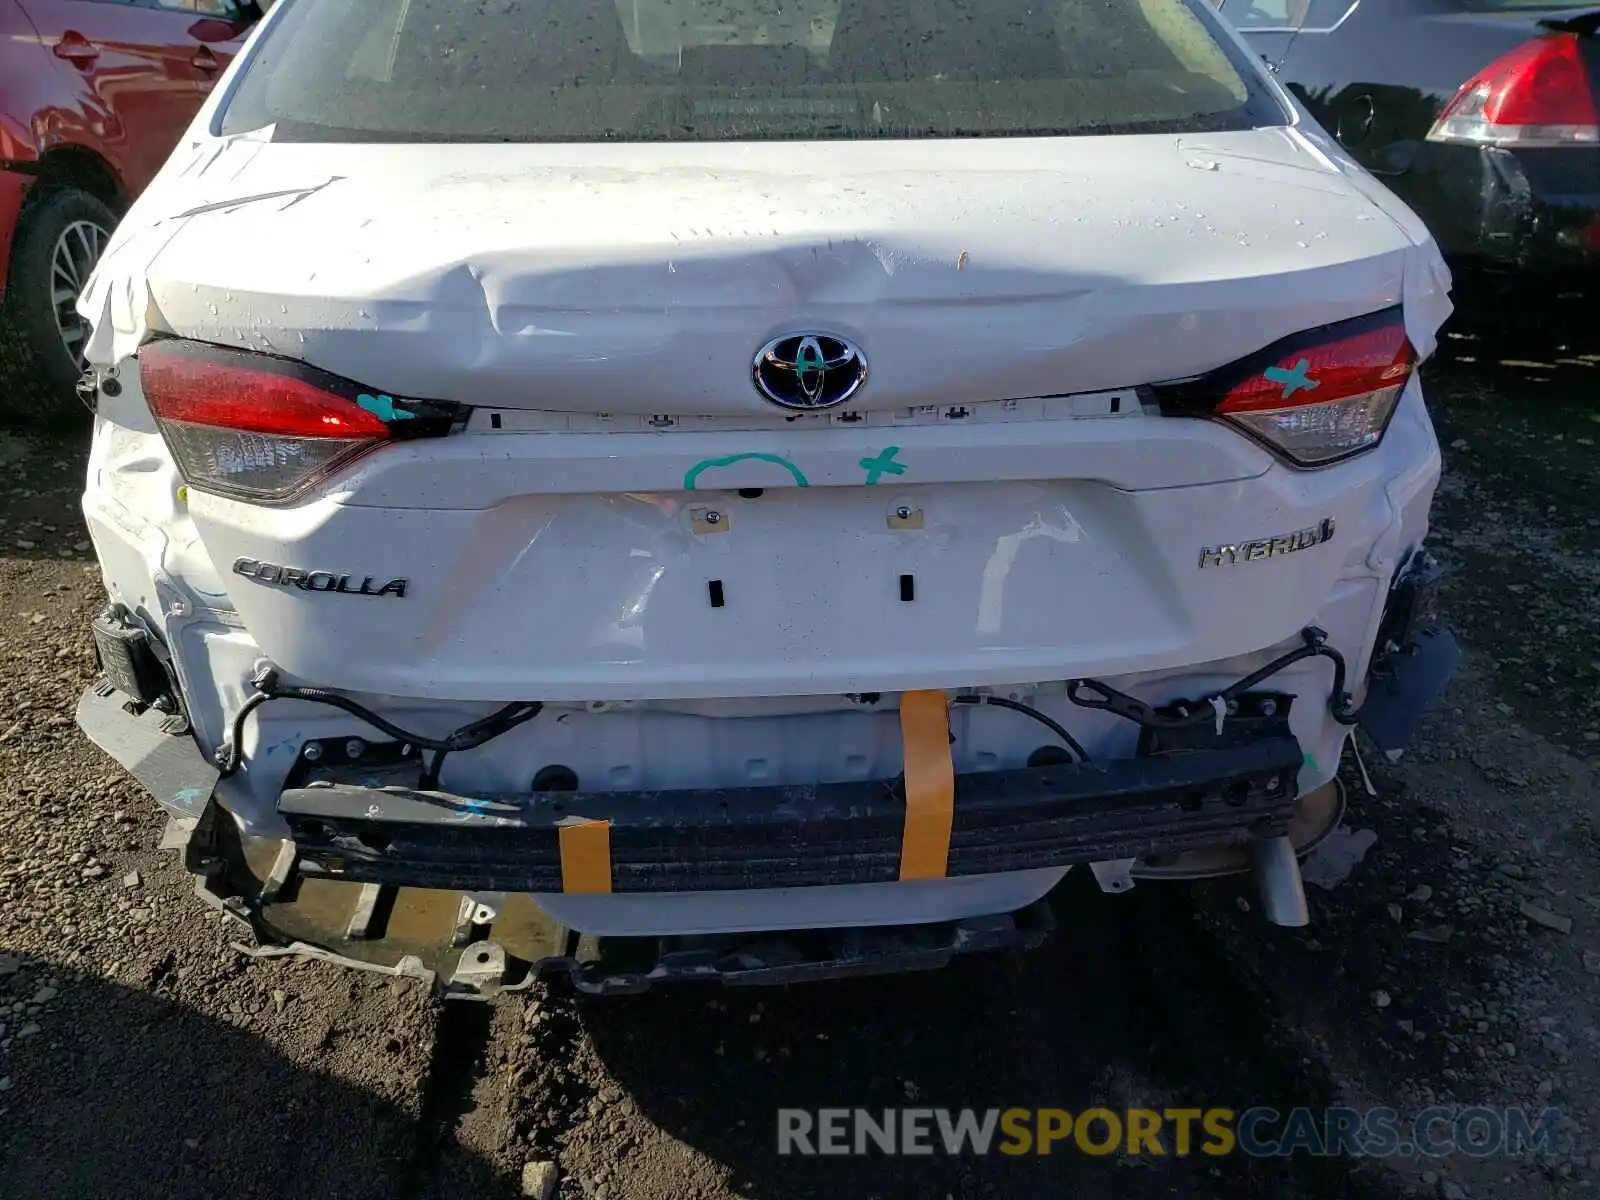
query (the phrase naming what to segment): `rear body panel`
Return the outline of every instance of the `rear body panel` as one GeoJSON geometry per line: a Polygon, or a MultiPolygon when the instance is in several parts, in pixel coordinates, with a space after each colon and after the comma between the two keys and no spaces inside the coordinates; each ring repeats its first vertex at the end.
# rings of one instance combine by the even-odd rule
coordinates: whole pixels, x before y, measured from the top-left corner
{"type": "MultiPolygon", "coordinates": [[[[1133,416],[1073,419],[969,429],[823,430],[767,438],[664,433],[575,436],[501,433],[416,444],[374,457],[342,483],[359,499],[369,478],[381,495],[440,496],[445,504],[357,504],[327,498],[265,515],[255,506],[194,493],[190,506],[196,532],[226,577],[216,582],[269,657],[297,677],[359,692],[457,699],[610,699],[815,694],[1120,674],[1245,653],[1291,638],[1339,579],[1355,572],[1381,591],[1401,549],[1377,458],[1312,475],[1281,468],[1229,430],[1196,422],[1191,430],[1136,412],[1133,416]],[[1333,539],[1289,558],[1202,568],[1203,549],[1292,534],[1333,521],[1333,539]],[[360,596],[264,581],[259,563],[405,584],[405,596],[360,596]],[[542,494],[547,471],[559,485],[589,476],[594,493],[542,494]],[[868,486],[869,468],[890,453],[905,473],[868,486]],[[457,471],[483,507],[448,507],[457,471]],[[771,456],[707,468],[685,492],[685,476],[753,450],[771,456]],[[586,460],[586,443],[605,440],[610,463],[586,460]],[[807,475],[804,489],[769,459],[781,457],[807,475]],[[382,482],[390,468],[412,481],[409,488],[382,482]],[[710,582],[722,582],[723,603],[710,600],[710,582]],[[429,489],[410,459],[439,481],[429,489]],[[1188,464],[1156,475],[1170,457],[1188,464]]],[[[1394,432],[1420,456],[1415,489],[1433,461],[1425,433],[1394,432]]]]}

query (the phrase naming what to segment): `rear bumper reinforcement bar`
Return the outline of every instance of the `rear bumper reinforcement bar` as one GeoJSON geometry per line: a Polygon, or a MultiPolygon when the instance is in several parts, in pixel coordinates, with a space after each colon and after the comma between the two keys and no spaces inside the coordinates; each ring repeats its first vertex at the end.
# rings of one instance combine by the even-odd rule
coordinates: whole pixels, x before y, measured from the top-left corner
{"type": "MultiPolygon", "coordinates": [[[[480,798],[385,783],[385,777],[414,781],[418,765],[397,747],[378,744],[356,763],[328,765],[331,754],[281,795],[278,810],[290,826],[302,876],[361,883],[490,892],[547,893],[564,890],[561,830],[577,821],[608,823],[611,891],[676,892],[891,882],[898,878],[907,803],[898,780],[775,787],[617,792],[551,792],[480,798]]],[[[960,876],[1130,859],[1243,843],[1284,834],[1293,813],[1302,749],[1284,725],[1280,732],[1225,747],[1169,752],[1133,759],[956,775],[947,874],[960,876]]]]}

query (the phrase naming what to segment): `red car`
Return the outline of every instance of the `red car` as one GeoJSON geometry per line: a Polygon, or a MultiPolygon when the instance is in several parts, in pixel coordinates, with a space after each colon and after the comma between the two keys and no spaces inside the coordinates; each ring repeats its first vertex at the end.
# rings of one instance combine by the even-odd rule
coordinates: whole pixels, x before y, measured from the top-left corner
{"type": "Polygon", "coordinates": [[[5,301],[5,321],[18,327],[40,371],[60,394],[69,394],[82,370],[81,348],[88,331],[74,304],[118,217],[162,165],[261,11],[253,0],[0,0],[0,299],[5,301]]]}

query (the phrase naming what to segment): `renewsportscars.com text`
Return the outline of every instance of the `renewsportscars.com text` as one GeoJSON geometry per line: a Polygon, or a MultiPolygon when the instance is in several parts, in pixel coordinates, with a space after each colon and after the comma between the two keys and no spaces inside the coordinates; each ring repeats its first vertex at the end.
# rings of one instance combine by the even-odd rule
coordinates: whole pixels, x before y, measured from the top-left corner
{"type": "Polygon", "coordinates": [[[783,1155],[1048,1155],[1054,1152],[1130,1156],[1247,1155],[1260,1158],[1300,1155],[1364,1157],[1522,1154],[1555,1149],[1561,1118],[1560,1110],[1546,1109],[1533,1116],[1519,1108],[1431,1108],[1407,1117],[1390,1108],[1279,1109],[1260,1106],[1239,1110],[1221,1107],[1111,1110],[1100,1106],[1074,1112],[1060,1108],[956,1109],[941,1108],[777,1110],[778,1154],[783,1155]]]}

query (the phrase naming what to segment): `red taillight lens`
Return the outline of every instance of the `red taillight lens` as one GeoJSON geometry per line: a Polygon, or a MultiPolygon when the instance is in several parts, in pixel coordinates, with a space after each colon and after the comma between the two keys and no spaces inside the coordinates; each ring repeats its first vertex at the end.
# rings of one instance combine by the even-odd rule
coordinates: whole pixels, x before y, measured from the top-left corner
{"type": "Polygon", "coordinates": [[[343,392],[355,386],[295,363],[182,342],[158,340],[139,351],[140,379],[144,395],[187,485],[260,504],[289,501],[395,435],[385,421],[343,392]]]}
{"type": "Polygon", "coordinates": [[[1305,467],[1323,466],[1359,452],[1379,442],[1417,362],[1405,331],[1399,309],[1292,337],[1241,363],[1192,382],[1156,390],[1166,409],[1176,415],[1208,415],[1223,418],[1293,463],[1305,467]]]}
{"type": "Polygon", "coordinates": [[[1458,90],[1428,135],[1430,141],[1499,145],[1563,145],[1600,143],[1600,120],[1577,33],[1563,32],[1531,39],[1492,63],[1458,90]]]}

